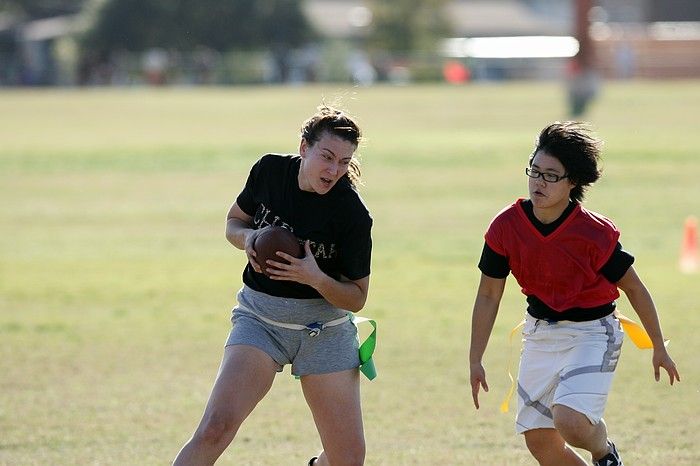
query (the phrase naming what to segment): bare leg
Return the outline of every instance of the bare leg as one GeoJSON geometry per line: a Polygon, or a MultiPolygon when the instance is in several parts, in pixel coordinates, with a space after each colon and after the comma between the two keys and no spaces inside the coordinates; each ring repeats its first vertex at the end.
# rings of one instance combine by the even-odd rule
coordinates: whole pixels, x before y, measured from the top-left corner
{"type": "Polygon", "coordinates": [[[592,424],[585,415],[573,409],[563,405],[554,405],[552,412],[556,428],[566,442],[575,447],[584,449],[591,452],[593,460],[600,459],[608,453],[609,449],[607,442],[607,430],[605,422],[602,420],[596,424],[592,424]]]}
{"type": "Polygon", "coordinates": [[[279,365],[268,355],[255,347],[243,345],[233,345],[225,348],[223,360],[202,419],[196,431],[179,453],[173,464],[177,466],[194,465],[213,465],[233,439],[241,424],[270,389],[279,365]]]}
{"type": "Polygon", "coordinates": [[[538,462],[540,466],[587,466],[588,463],[579,455],[567,445],[561,435],[555,429],[547,428],[528,430],[524,434],[527,446],[532,455],[538,462]]]}
{"type": "Polygon", "coordinates": [[[364,464],[365,446],[360,399],[359,380],[359,372],[356,368],[351,370],[327,374],[303,376],[301,380],[303,391],[318,430],[324,450],[313,464],[317,466],[360,466],[364,464]]]}

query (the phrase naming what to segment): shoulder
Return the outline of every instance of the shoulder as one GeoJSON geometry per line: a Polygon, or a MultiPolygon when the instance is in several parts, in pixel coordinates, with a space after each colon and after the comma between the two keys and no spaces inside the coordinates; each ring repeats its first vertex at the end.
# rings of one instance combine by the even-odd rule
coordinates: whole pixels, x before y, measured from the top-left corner
{"type": "Polygon", "coordinates": [[[609,232],[619,232],[613,221],[603,215],[593,211],[591,211],[579,205],[578,217],[588,226],[597,230],[609,232]]]}
{"type": "Polygon", "coordinates": [[[508,233],[517,230],[518,226],[515,224],[519,219],[520,215],[517,210],[523,210],[519,204],[523,199],[518,199],[513,203],[505,207],[493,217],[486,230],[484,237],[486,243],[493,251],[502,256],[507,256],[505,243],[508,237],[508,233]]]}
{"type": "Polygon", "coordinates": [[[272,153],[264,155],[256,161],[251,170],[251,178],[262,183],[271,178],[276,180],[286,178],[290,176],[296,176],[300,162],[300,157],[292,155],[272,153]]]}
{"type": "Polygon", "coordinates": [[[297,155],[283,154],[273,153],[269,153],[262,156],[255,164],[266,168],[280,167],[280,168],[298,163],[299,156],[297,155]]]}
{"type": "MultiPolygon", "coordinates": [[[[620,232],[612,221],[606,217],[598,213],[580,207],[576,214],[576,218],[572,223],[573,228],[572,232],[578,237],[583,238],[591,245],[602,254],[602,260],[606,260],[611,255],[615,248],[620,237],[620,232]]],[[[602,266],[601,262],[598,267],[602,266]]]]}
{"type": "Polygon", "coordinates": [[[524,199],[519,199],[511,204],[505,207],[494,216],[489,225],[489,229],[503,225],[511,222],[519,218],[518,210],[522,210],[520,204],[524,199]]]}
{"type": "Polygon", "coordinates": [[[348,209],[355,214],[371,220],[371,215],[368,206],[356,188],[354,187],[348,182],[348,187],[344,191],[342,196],[343,202],[348,209]]]}
{"type": "Polygon", "coordinates": [[[336,219],[345,224],[363,225],[371,228],[373,221],[368,207],[364,200],[356,189],[346,179],[334,193],[333,198],[334,208],[336,212],[336,219]]]}

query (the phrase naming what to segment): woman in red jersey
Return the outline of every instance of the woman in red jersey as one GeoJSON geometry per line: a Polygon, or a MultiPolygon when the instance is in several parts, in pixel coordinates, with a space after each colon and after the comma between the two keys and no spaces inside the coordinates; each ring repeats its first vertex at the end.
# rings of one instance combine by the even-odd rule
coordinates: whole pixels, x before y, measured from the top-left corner
{"type": "Polygon", "coordinates": [[[529,199],[520,199],[500,212],[489,225],[479,266],[482,274],[473,310],[470,355],[470,379],[474,404],[479,409],[479,388],[488,389],[482,358],[495,321],[508,274],[513,273],[528,303],[523,333],[523,348],[517,385],[518,401],[516,432],[524,434],[527,447],[541,466],[580,466],[588,464],[571,446],[590,451],[594,465],[619,466],[624,464],[613,442],[609,440],[606,425],[602,417],[622,344],[623,332],[615,311],[615,301],[623,291],[640,319],[654,346],[652,362],[657,382],[661,366],[668,372],[671,384],[680,380],[676,366],[666,349],[655,306],[649,293],[632,266],[634,259],[620,244],[618,230],[610,220],[581,206],[585,190],[601,176],[598,167],[601,143],[579,122],[557,122],[542,129],[525,172],[528,177],[529,199]]]}

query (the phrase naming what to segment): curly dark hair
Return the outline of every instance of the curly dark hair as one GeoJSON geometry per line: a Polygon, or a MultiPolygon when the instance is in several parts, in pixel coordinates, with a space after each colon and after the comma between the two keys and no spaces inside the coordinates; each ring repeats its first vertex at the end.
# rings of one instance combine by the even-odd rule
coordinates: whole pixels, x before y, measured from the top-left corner
{"type": "MultiPolygon", "coordinates": [[[[356,147],[360,144],[362,137],[361,131],[354,119],[344,112],[324,104],[318,107],[318,112],[303,123],[301,130],[301,136],[310,146],[319,141],[325,132],[331,134],[351,143],[356,147]]],[[[352,185],[356,187],[361,183],[361,173],[359,160],[354,156],[350,162],[347,175],[352,185]]]]}
{"type": "Polygon", "coordinates": [[[539,151],[554,157],[562,163],[570,181],[575,185],[570,194],[571,199],[579,203],[583,200],[586,189],[600,178],[602,172],[598,167],[602,144],[601,140],[592,135],[590,128],[585,123],[572,121],[556,122],[544,128],[539,135],[536,141],[536,145],[529,159],[530,166],[534,157],[539,151]]]}

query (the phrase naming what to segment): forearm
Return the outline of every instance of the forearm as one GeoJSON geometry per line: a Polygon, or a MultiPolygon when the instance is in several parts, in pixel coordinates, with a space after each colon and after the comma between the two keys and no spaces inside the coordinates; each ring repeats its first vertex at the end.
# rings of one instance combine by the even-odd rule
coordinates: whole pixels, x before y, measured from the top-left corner
{"type": "Polygon", "coordinates": [[[636,273],[634,267],[630,267],[623,277],[617,282],[617,286],[624,292],[633,308],[641,320],[642,324],[653,343],[654,348],[663,348],[663,336],[660,325],[656,308],[649,292],[646,287],[636,273]]]}
{"type": "Polygon", "coordinates": [[[337,307],[343,309],[353,312],[358,312],[363,308],[366,301],[367,293],[359,284],[352,281],[342,281],[336,280],[322,272],[321,271],[318,278],[312,285],[328,302],[337,307]]]}
{"type": "Polygon", "coordinates": [[[674,362],[671,358],[666,349],[657,312],[652,297],[637,275],[632,267],[618,283],[618,286],[624,291],[630,303],[640,319],[652,342],[654,350],[652,358],[652,363],[654,367],[654,376],[657,382],[660,377],[660,368],[664,368],[668,372],[670,384],[673,385],[674,381],[680,381],[678,370],[674,362]]]}
{"type": "Polygon", "coordinates": [[[471,364],[480,364],[491,334],[493,329],[498,310],[499,300],[487,296],[477,295],[474,306],[472,316],[471,343],[470,347],[469,360],[471,364]]]}
{"type": "Polygon", "coordinates": [[[657,348],[663,347],[664,341],[657,311],[649,291],[644,287],[626,290],[625,293],[631,305],[635,311],[647,333],[652,341],[654,347],[657,348]]]}
{"type": "Polygon", "coordinates": [[[247,235],[252,228],[249,224],[238,218],[232,217],[227,219],[226,228],[226,237],[229,242],[237,248],[242,250],[245,249],[245,243],[247,235]]]}

